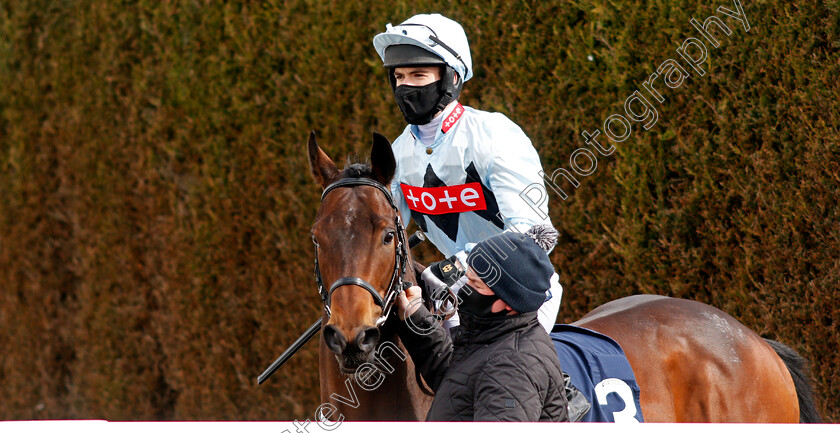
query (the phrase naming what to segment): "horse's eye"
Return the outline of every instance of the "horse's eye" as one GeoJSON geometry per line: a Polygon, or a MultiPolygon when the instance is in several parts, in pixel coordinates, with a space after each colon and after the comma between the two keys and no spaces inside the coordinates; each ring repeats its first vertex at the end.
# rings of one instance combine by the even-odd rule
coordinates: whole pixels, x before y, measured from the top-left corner
{"type": "Polygon", "coordinates": [[[385,235],[384,240],[384,244],[388,245],[389,244],[393,241],[394,237],[395,236],[393,232],[389,232],[385,235]]]}

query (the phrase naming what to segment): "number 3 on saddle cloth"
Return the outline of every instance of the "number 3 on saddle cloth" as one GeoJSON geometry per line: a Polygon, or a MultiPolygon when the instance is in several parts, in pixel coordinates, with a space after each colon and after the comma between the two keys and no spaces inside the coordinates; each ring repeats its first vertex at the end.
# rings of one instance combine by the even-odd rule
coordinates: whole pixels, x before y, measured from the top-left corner
{"type": "Polygon", "coordinates": [[[640,390],[631,367],[621,347],[611,338],[590,330],[569,325],[558,324],[554,326],[550,335],[553,341],[563,371],[570,375],[573,385],[579,389],[593,405],[580,422],[644,422],[640,404],[640,390]]]}

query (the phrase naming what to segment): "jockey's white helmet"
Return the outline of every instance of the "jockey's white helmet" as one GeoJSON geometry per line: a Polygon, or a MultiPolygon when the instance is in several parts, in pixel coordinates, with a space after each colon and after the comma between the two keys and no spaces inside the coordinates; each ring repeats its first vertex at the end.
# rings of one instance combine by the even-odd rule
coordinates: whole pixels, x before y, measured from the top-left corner
{"type": "MultiPolygon", "coordinates": [[[[394,67],[399,65],[389,63],[386,59],[386,48],[395,45],[413,45],[430,52],[440,58],[460,76],[463,83],[473,77],[472,63],[468,40],[462,26],[456,22],[439,14],[420,14],[412,17],[397,26],[386,24],[386,31],[375,36],[373,42],[375,48],[386,67],[394,67]]],[[[405,61],[401,65],[408,65],[405,61]]]]}

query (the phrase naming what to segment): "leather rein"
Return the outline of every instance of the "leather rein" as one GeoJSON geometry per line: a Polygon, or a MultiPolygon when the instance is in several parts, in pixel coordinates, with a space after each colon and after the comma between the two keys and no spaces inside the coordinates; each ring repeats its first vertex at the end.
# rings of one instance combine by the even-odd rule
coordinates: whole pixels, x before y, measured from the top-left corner
{"type": "Polygon", "coordinates": [[[321,298],[328,319],[331,315],[331,295],[338,287],[346,285],[353,285],[363,288],[371,294],[376,304],[382,309],[382,313],[375,323],[378,328],[385,323],[397,297],[405,288],[412,284],[404,281],[408,260],[407,243],[405,237],[405,231],[401,220],[399,211],[390,191],[382,183],[366,178],[345,178],[334,182],[325,188],[321,197],[321,202],[333,190],[344,187],[370,186],[376,188],[384,194],[395,213],[394,219],[396,231],[395,263],[391,279],[384,298],[379,293],[370,283],[361,278],[351,276],[341,277],[331,284],[329,290],[325,289],[320,269],[318,256],[319,246],[313,236],[313,242],[315,246],[315,276],[321,298]]]}

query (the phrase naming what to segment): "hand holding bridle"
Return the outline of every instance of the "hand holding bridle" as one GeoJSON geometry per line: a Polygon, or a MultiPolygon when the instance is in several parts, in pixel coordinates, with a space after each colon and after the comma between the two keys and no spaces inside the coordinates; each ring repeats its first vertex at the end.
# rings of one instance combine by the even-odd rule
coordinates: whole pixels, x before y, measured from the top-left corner
{"type": "Polygon", "coordinates": [[[418,310],[420,305],[423,303],[422,294],[422,289],[418,286],[414,285],[409,287],[401,293],[399,295],[396,299],[395,304],[398,310],[398,317],[404,322],[408,316],[410,316],[418,310]]]}

